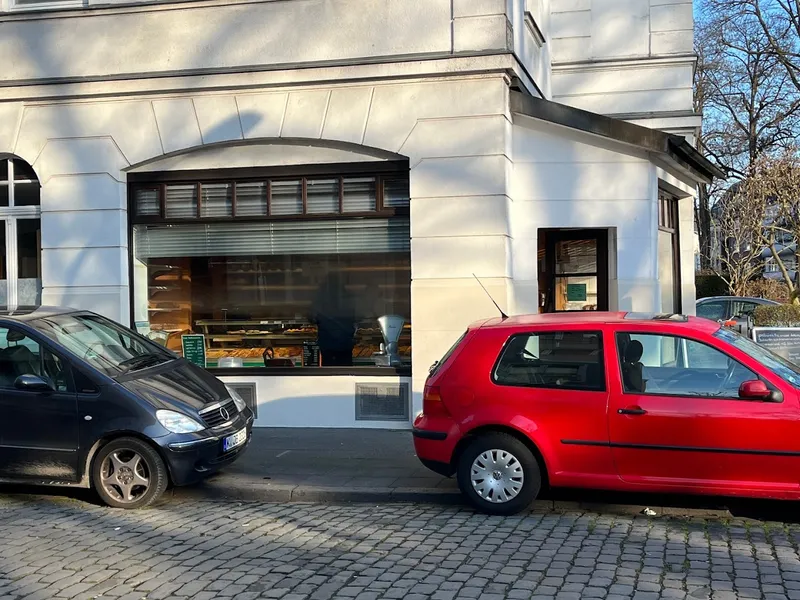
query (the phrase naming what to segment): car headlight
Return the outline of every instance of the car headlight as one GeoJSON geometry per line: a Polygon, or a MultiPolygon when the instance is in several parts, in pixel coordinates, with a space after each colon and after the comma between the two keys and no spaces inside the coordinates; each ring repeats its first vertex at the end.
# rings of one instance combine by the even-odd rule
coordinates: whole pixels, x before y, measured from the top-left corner
{"type": "Polygon", "coordinates": [[[201,431],[206,427],[189,416],[174,411],[166,410],[157,410],[156,415],[158,420],[164,428],[173,433],[191,433],[201,431]]]}
{"type": "Polygon", "coordinates": [[[240,412],[244,411],[247,407],[246,403],[238,393],[233,389],[227,386],[226,385],[226,389],[230,397],[232,398],[237,409],[240,412]]]}

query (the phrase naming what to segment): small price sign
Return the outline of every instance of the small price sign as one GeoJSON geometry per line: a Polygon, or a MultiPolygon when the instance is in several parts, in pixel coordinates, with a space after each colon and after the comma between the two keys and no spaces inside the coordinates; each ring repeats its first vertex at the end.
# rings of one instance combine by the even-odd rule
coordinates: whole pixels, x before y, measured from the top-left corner
{"type": "Polygon", "coordinates": [[[183,356],[186,360],[203,368],[206,368],[206,359],[205,336],[200,334],[181,335],[183,356]]]}

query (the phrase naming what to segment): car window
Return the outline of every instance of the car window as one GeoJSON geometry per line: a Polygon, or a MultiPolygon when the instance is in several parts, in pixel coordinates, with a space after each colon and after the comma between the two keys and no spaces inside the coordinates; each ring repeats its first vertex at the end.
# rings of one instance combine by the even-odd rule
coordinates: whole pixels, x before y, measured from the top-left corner
{"type": "Polygon", "coordinates": [[[516,335],[510,338],[503,350],[493,375],[495,382],[502,385],[595,391],[605,391],[604,361],[602,347],[602,337],[601,332],[573,331],[565,332],[547,332],[516,335]]]}
{"type": "Polygon", "coordinates": [[[735,347],[757,361],[776,375],[796,388],[800,388],[800,365],[791,362],[781,356],[728,328],[722,327],[713,336],[735,347]]]}
{"type": "Polygon", "coordinates": [[[34,375],[50,381],[54,385],[56,390],[62,392],[71,392],[73,388],[69,369],[59,356],[55,355],[32,338],[18,330],[4,327],[0,327],[0,388],[14,388],[14,384],[17,378],[23,375],[34,375]]]}
{"type": "Polygon", "coordinates": [[[46,336],[69,350],[102,372],[113,377],[138,369],[175,360],[175,355],[158,345],[133,332],[99,315],[87,314],[65,314],[45,317],[32,321],[32,325],[46,336]]]}
{"type": "Polygon", "coordinates": [[[719,350],[701,342],[677,336],[633,333],[622,333],[617,335],[618,357],[624,392],[642,394],[738,398],[738,391],[742,382],[760,378],[751,370],[719,350]]]}
{"type": "Polygon", "coordinates": [[[757,303],[749,301],[734,301],[732,304],[731,316],[735,317],[738,316],[753,316],[755,310],[758,305],[757,303]]]}
{"type": "Polygon", "coordinates": [[[724,319],[726,316],[726,303],[723,301],[709,301],[697,305],[696,309],[696,313],[698,317],[714,320],[724,319]]]}

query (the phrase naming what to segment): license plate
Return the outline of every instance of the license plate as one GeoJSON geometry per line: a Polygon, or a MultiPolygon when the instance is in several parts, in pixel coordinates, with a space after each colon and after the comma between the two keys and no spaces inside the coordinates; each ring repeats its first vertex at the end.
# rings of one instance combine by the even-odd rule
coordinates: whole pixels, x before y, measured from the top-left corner
{"type": "Polygon", "coordinates": [[[243,429],[230,436],[226,437],[223,441],[223,451],[226,452],[240,446],[246,442],[247,436],[247,429],[243,429]]]}

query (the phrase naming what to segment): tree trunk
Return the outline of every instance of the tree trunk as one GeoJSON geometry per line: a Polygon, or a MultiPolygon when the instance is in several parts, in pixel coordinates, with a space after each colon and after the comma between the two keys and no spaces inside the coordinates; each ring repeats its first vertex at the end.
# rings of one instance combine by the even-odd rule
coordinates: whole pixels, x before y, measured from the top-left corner
{"type": "Polygon", "coordinates": [[[775,248],[774,240],[769,246],[770,251],[773,258],[777,264],[789,291],[790,302],[797,305],[798,300],[793,279],[775,248]]]}

